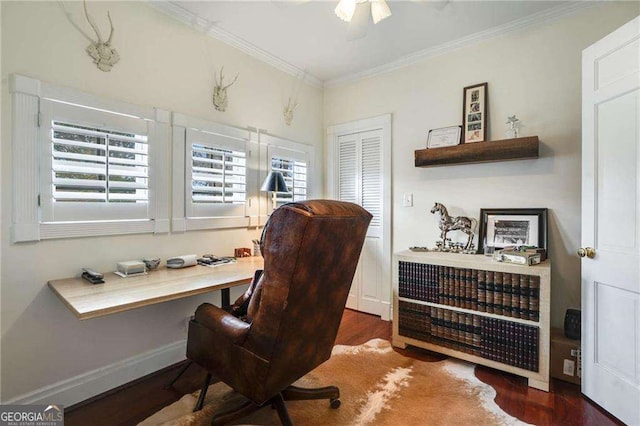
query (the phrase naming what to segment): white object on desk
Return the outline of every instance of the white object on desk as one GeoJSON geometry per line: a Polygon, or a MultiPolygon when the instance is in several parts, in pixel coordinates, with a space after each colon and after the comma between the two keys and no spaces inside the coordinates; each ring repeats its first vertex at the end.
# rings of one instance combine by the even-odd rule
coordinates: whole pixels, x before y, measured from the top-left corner
{"type": "Polygon", "coordinates": [[[197,255],[193,254],[188,255],[184,255],[168,259],[167,259],[166,263],[168,268],[175,269],[183,268],[197,265],[197,255]]]}
{"type": "Polygon", "coordinates": [[[118,275],[125,277],[127,276],[144,273],[146,270],[145,264],[140,261],[124,261],[122,262],[118,262],[117,267],[117,271],[118,275]]]}

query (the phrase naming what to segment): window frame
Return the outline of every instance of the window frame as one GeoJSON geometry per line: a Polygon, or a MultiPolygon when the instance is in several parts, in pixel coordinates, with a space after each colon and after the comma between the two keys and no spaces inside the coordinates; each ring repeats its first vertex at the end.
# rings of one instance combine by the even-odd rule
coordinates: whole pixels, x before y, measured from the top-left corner
{"type": "Polygon", "coordinates": [[[258,225],[257,199],[257,167],[256,162],[258,147],[251,130],[221,124],[173,112],[172,119],[173,180],[172,232],[183,232],[197,230],[249,227],[258,225]],[[209,146],[237,150],[245,150],[246,181],[245,204],[220,204],[212,206],[194,206],[191,200],[191,147],[194,142],[209,146]]]}
{"type": "MultiPolygon", "coordinates": [[[[149,149],[150,145],[149,134],[153,132],[154,122],[147,120],[92,110],[47,99],[40,99],[40,141],[42,154],[40,164],[41,222],[46,223],[125,220],[144,220],[150,218],[150,207],[153,201],[151,193],[151,167],[149,149]],[[108,202],[104,203],[70,202],[57,203],[54,199],[52,174],[53,156],[51,134],[53,130],[52,121],[58,121],[80,126],[115,129],[132,133],[142,134],[147,137],[147,161],[148,197],[145,203],[136,204],[108,202]]],[[[104,160],[108,160],[107,153],[104,160]]],[[[105,154],[108,149],[105,145],[105,154]]],[[[105,179],[110,176],[105,174],[105,179]]]]}
{"type": "Polygon", "coordinates": [[[210,217],[246,217],[246,200],[248,187],[247,176],[247,141],[226,136],[192,129],[186,129],[185,158],[185,217],[191,218],[210,217]],[[193,201],[193,145],[198,144],[208,148],[219,150],[226,150],[245,153],[245,169],[244,182],[245,188],[245,199],[243,204],[222,202],[222,203],[201,204],[193,201]]]}
{"type": "MultiPolygon", "coordinates": [[[[289,160],[305,162],[307,170],[306,177],[306,199],[312,199],[314,196],[313,179],[315,171],[314,158],[315,151],[313,146],[269,134],[265,132],[259,132],[259,138],[262,155],[261,164],[260,183],[264,180],[268,174],[272,169],[272,158],[277,157],[289,160]]],[[[261,221],[266,222],[273,209],[270,194],[262,193],[261,202],[261,221]]]]}
{"type": "Polygon", "coordinates": [[[13,209],[12,242],[22,242],[49,239],[144,233],[164,233],[169,231],[168,200],[155,189],[168,184],[168,160],[169,112],[160,109],[138,106],[69,88],[51,84],[13,73],[9,79],[9,90],[11,94],[12,115],[13,177],[13,209]],[[43,213],[43,205],[51,201],[45,197],[51,194],[42,184],[42,165],[51,161],[51,140],[41,125],[47,114],[40,109],[48,105],[50,101],[84,107],[92,115],[115,115],[135,117],[148,123],[149,190],[148,213],[145,218],[117,219],[90,219],[58,221],[50,221],[43,213]]]}

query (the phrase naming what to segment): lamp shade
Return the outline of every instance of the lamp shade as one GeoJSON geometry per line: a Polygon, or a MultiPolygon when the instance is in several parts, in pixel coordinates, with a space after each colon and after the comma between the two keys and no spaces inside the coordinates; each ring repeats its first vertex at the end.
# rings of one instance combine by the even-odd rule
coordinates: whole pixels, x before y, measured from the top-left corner
{"type": "Polygon", "coordinates": [[[261,187],[261,191],[266,191],[284,193],[289,193],[285,182],[282,173],[277,171],[271,171],[267,176],[264,181],[261,187]]]}

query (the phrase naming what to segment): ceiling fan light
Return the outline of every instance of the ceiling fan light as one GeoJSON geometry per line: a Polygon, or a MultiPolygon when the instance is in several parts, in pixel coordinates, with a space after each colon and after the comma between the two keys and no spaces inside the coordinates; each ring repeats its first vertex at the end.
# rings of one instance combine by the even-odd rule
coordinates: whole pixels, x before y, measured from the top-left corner
{"type": "Polygon", "coordinates": [[[385,0],[371,0],[371,11],[374,24],[376,24],[386,18],[391,16],[391,12],[385,0]]]}
{"type": "Polygon", "coordinates": [[[341,0],[337,6],[334,11],[337,16],[344,21],[350,22],[354,14],[356,5],[356,0],[341,0]]]}

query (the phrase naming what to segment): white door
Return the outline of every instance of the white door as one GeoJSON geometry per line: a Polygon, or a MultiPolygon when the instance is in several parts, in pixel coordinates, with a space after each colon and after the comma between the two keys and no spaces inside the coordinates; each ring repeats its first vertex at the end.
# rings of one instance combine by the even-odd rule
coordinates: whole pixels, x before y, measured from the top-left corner
{"type": "Polygon", "coordinates": [[[583,51],[583,125],[582,248],[593,248],[592,257],[584,256],[582,260],[583,360],[582,392],[628,425],[640,425],[640,16],[583,51]]]}
{"type": "Polygon", "coordinates": [[[388,194],[390,186],[390,176],[389,141],[385,141],[385,136],[390,130],[376,128],[357,132],[335,134],[336,166],[334,170],[336,180],[334,198],[359,204],[373,215],[371,220],[347,303],[348,308],[381,316],[385,321],[390,318],[391,283],[390,276],[390,199],[388,194]]]}

